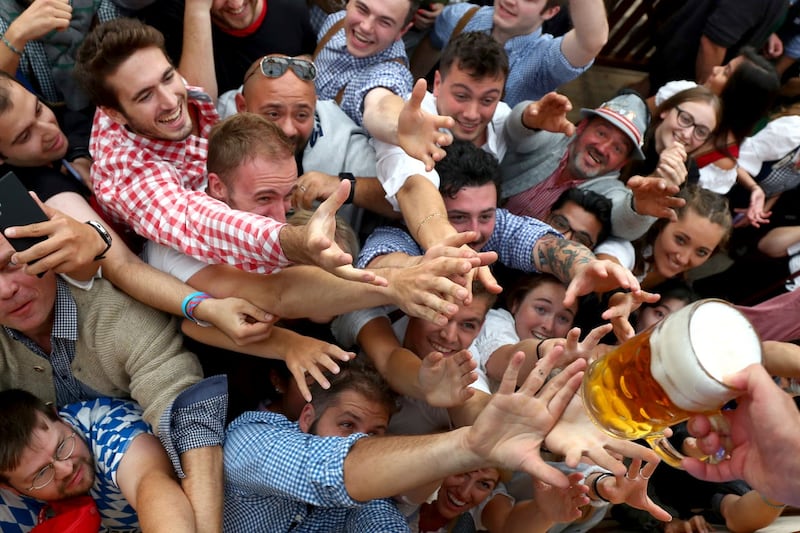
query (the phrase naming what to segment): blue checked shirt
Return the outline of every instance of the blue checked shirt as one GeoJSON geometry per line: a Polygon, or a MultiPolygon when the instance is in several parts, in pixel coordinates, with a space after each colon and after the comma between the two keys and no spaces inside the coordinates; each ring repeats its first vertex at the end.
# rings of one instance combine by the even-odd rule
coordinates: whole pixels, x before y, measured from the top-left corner
{"type": "Polygon", "coordinates": [[[403,517],[390,500],[375,500],[365,503],[354,501],[345,490],[343,463],[352,445],[366,434],[356,434],[346,437],[320,437],[302,432],[297,423],[291,422],[281,415],[261,411],[244,413],[229,426],[224,447],[225,492],[224,529],[226,533],[279,532],[348,532],[379,533],[408,532],[408,527],[403,517]]]}
{"type": "MultiPolygon", "coordinates": [[[[503,209],[497,208],[496,213],[495,229],[486,244],[481,251],[494,251],[498,253],[498,261],[506,266],[526,272],[536,272],[532,260],[532,251],[536,242],[546,235],[563,236],[545,223],[534,218],[514,215],[503,209]]],[[[358,257],[357,268],[364,268],[376,257],[396,252],[403,252],[410,256],[418,256],[423,254],[422,249],[405,230],[395,227],[387,226],[376,228],[367,240],[358,257]]]]}
{"type": "MultiPolygon", "coordinates": [[[[408,62],[402,40],[395,41],[389,48],[377,54],[363,58],[356,58],[347,51],[345,31],[344,28],[334,35],[316,57],[317,75],[315,82],[318,100],[334,100],[341,88],[346,87],[339,106],[358,126],[363,124],[363,104],[365,95],[374,88],[382,87],[402,97],[411,92],[413,85],[413,79],[407,66],[408,62]]],[[[345,16],[345,11],[329,15],[319,32],[318,39],[322,39],[330,27],[345,16]]]]}
{"type": "MultiPolygon", "coordinates": [[[[592,62],[582,66],[572,66],[561,50],[562,37],[555,38],[548,34],[542,34],[540,28],[530,34],[517,36],[507,41],[504,46],[509,59],[509,73],[505,86],[505,94],[503,100],[511,107],[524,100],[538,100],[547,93],[554,90],[561,85],[576,78],[591,66],[592,62]]],[[[461,18],[473,5],[466,3],[448,4],[436,20],[434,28],[430,35],[433,46],[442,50],[449,41],[456,26],[461,18]]],[[[485,6],[479,9],[464,28],[463,32],[477,31],[491,33],[493,26],[493,7],[485,6]]]]}
{"type": "MultiPolygon", "coordinates": [[[[135,532],[140,531],[137,514],[121,493],[116,478],[119,465],[128,448],[135,438],[143,433],[151,433],[149,426],[142,418],[141,406],[132,401],[103,398],[70,404],[59,410],[59,414],[89,446],[95,461],[95,482],[89,493],[96,502],[102,521],[100,532],[112,531],[116,533],[135,532]]],[[[44,503],[35,499],[18,495],[6,490],[0,490],[0,530],[4,533],[20,533],[28,531],[37,523],[37,514],[44,503]]]]}

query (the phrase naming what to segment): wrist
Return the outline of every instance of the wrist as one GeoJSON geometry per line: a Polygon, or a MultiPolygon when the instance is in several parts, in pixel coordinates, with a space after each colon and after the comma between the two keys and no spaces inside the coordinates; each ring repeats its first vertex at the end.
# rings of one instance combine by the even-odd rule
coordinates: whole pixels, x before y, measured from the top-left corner
{"type": "MultiPolygon", "coordinates": [[[[181,306],[182,312],[184,317],[198,325],[206,327],[211,325],[210,323],[200,320],[196,313],[199,307],[205,302],[213,298],[209,294],[199,291],[188,294],[183,300],[181,306]]],[[[211,310],[207,307],[206,307],[205,311],[207,312],[211,310]]]]}

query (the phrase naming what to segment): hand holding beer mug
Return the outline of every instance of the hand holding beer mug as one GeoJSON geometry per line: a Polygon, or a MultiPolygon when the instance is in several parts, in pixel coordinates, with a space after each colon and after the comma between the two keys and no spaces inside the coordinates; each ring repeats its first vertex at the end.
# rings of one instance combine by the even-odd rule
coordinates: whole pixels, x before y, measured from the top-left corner
{"type": "Polygon", "coordinates": [[[696,302],[672,314],[649,330],[642,332],[591,364],[584,375],[582,391],[587,412],[595,424],[614,437],[631,440],[643,438],[671,466],[680,467],[681,455],[670,444],[664,434],[666,428],[688,419],[693,414],[718,412],[726,403],[741,393],[723,383],[724,377],[762,360],[761,345],[759,338],[749,321],[731,305],[721,300],[708,299],[696,302]]]}

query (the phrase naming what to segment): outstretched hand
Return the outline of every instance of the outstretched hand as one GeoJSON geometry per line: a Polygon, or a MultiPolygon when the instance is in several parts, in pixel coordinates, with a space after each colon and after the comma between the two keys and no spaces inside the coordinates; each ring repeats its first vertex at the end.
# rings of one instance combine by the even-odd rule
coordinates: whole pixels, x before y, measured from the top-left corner
{"type": "Polygon", "coordinates": [[[577,297],[594,292],[606,292],[618,288],[628,289],[634,292],[641,291],[638,281],[631,271],[615,262],[608,260],[591,259],[581,266],[568,285],[563,303],[568,307],[574,304],[577,297]]]}
{"type": "Polygon", "coordinates": [[[520,388],[516,392],[517,375],[524,360],[524,352],[517,352],[512,358],[498,390],[476,420],[465,437],[468,450],[472,450],[475,455],[489,463],[513,470],[525,471],[535,478],[564,489],[569,486],[569,481],[565,475],[543,461],[540,452],[541,444],[559,418],[580,384],[586,364],[583,360],[575,361],[555,377],[545,384],[545,380],[553,368],[556,357],[548,355],[539,360],[533,370],[520,388]]]}
{"type": "Polygon", "coordinates": [[[562,133],[568,136],[574,135],[575,129],[574,124],[567,119],[567,113],[572,110],[572,104],[566,96],[553,92],[544,95],[540,100],[532,102],[526,106],[522,117],[523,123],[527,128],[544,130],[556,133],[562,133]]]}
{"type": "Polygon", "coordinates": [[[410,98],[404,105],[398,118],[397,137],[400,147],[410,156],[422,161],[425,165],[427,171],[432,170],[436,162],[442,159],[446,155],[443,147],[451,144],[453,139],[451,134],[440,130],[453,128],[454,118],[447,116],[435,115],[422,110],[421,105],[427,91],[427,82],[421,77],[415,84],[410,98]]]}
{"type": "Polygon", "coordinates": [[[336,213],[347,199],[351,185],[350,180],[342,180],[335,192],[319,206],[306,225],[305,230],[305,250],[309,256],[309,264],[315,264],[341,278],[352,281],[364,282],[386,287],[387,280],[367,270],[357,269],[352,266],[353,259],[351,255],[344,252],[334,240],[336,228],[336,213]]]}
{"type": "Polygon", "coordinates": [[[685,205],[685,200],[675,196],[679,191],[679,186],[666,179],[659,177],[652,177],[632,176],[625,185],[633,191],[634,202],[633,207],[638,214],[661,218],[666,218],[672,221],[677,221],[677,215],[674,210],[685,205]]]}
{"type": "Polygon", "coordinates": [[[660,521],[667,522],[672,518],[668,512],[653,502],[647,492],[649,480],[659,463],[658,460],[644,464],[640,458],[634,458],[623,476],[616,476],[611,480],[600,484],[598,489],[604,498],[615,504],[626,503],[632,507],[646,511],[660,521]]]}
{"type": "Polygon", "coordinates": [[[601,431],[588,417],[580,394],[574,394],[560,418],[545,439],[545,446],[551,451],[564,456],[566,465],[574,468],[580,461],[582,457],[586,457],[595,463],[616,475],[621,476],[625,474],[626,467],[620,460],[609,452],[614,452],[619,455],[632,458],[639,458],[648,462],[658,462],[659,458],[653,450],[632,442],[615,438],[601,431]]]}
{"type": "Polygon", "coordinates": [[[462,350],[449,356],[445,356],[439,352],[432,352],[423,359],[418,376],[418,380],[425,396],[425,400],[430,406],[448,408],[461,405],[474,395],[474,391],[470,386],[478,377],[475,371],[477,364],[468,350],[462,350]]]}
{"type": "Polygon", "coordinates": [[[641,290],[634,292],[621,292],[615,293],[610,297],[608,309],[602,313],[601,318],[611,321],[615,335],[620,342],[624,342],[635,335],[635,331],[629,320],[631,314],[636,310],[644,303],[655,303],[660,299],[660,295],[641,290]]]}
{"type": "Polygon", "coordinates": [[[198,319],[210,323],[225,333],[236,345],[243,345],[261,341],[269,337],[272,331],[272,326],[278,318],[245,300],[237,297],[218,298],[210,298],[202,301],[195,309],[195,315],[198,319]]]}

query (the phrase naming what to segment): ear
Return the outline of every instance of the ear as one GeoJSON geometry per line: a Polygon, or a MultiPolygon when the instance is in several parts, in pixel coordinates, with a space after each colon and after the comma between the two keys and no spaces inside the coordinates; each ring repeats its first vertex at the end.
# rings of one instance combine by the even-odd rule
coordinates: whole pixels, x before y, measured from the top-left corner
{"type": "Polygon", "coordinates": [[[246,110],[246,102],[242,92],[237,92],[235,95],[235,102],[236,108],[238,113],[245,112],[246,110]]]}
{"type": "Polygon", "coordinates": [[[207,189],[208,195],[218,200],[225,202],[227,201],[228,195],[227,187],[217,174],[212,172],[208,172],[207,189]]]}
{"type": "Polygon", "coordinates": [[[115,109],[109,107],[103,106],[98,107],[111,118],[114,122],[123,126],[127,126],[128,122],[124,115],[119,111],[115,109]]]}
{"type": "Polygon", "coordinates": [[[440,72],[437,68],[434,75],[433,91],[432,91],[434,96],[438,98],[439,96],[439,88],[442,82],[442,77],[440,72]]]}
{"type": "Polygon", "coordinates": [[[300,428],[304,433],[308,433],[316,418],[315,409],[311,403],[307,403],[303,408],[301,412],[299,417],[298,422],[300,428]]]}
{"type": "Polygon", "coordinates": [[[407,32],[412,28],[414,24],[413,20],[412,20],[400,31],[397,37],[396,41],[400,41],[407,32]]]}
{"type": "Polygon", "coordinates": [[[554,17],[560,12],[561,8],[560,6],[554,6],[541,12],[541,17],[544,22],[551,19],[554,17]]]}

